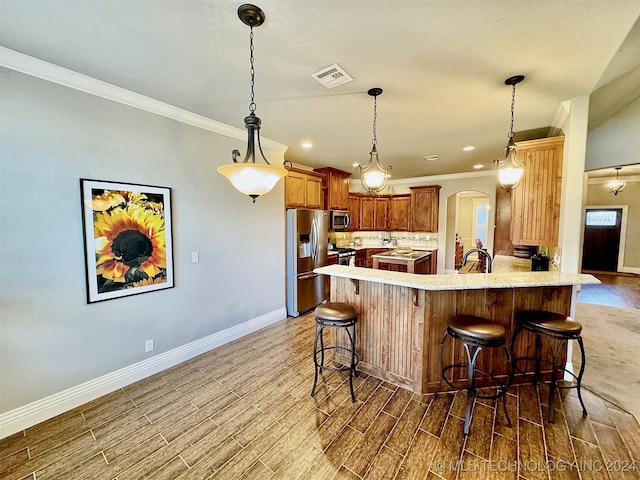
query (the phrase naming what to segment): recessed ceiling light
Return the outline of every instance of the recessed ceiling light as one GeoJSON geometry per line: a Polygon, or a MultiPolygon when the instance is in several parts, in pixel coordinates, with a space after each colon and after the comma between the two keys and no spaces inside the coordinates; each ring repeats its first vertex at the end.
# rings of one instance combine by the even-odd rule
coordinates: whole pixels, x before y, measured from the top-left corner
{"type": "Polygon", "coordinates": [[[310,142],[304,142],[300,145],[305,149],[309,149],[313,147],[313,144],[310,142]]]}
{"type": "Polygon", "coordinates": [[[439,159],[438,155],[428,155],[421,157],[426,161],[436,161],[439,159]]]}
{"type": "Polygon", "coordinates": [[[463,146],[463,151],[471,151],[475,150],[476,147],[472,145],[468,145],[464,147],[463,146]]]}
{"type": "Polygon", "coordinates": [[[484,168],[484,165],[482,164],[477,164],[472,167],[475,169],[480,169],[484,168]]]}

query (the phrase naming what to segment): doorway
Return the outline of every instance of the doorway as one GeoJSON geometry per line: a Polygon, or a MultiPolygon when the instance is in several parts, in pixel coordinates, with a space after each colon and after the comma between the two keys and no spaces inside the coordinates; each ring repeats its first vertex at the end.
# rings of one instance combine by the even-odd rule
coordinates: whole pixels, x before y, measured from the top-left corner
{"type": "Polygon", "coordinates": [[[605,207],[601,208],[595,207],[586,207],[582,262],[582,270],[609,272],[618,272],[618,266],[622,265],[621,252],[621,245],[623,225],[623,214],[626,213],[622,207],[618,208],[605,207]]]}

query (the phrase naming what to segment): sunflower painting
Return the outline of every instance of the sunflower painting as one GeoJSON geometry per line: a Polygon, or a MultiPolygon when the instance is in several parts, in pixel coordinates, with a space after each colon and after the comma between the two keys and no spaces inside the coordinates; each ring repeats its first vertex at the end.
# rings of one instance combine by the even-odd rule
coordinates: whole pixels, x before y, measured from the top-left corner
{"type": "Polygon", "coordinates": [[[173,287],[172,237],[171,222],[171,190],[168,188],[81,179],[81,186],[87,278],[87,295],[88,303],[173,287]]]}

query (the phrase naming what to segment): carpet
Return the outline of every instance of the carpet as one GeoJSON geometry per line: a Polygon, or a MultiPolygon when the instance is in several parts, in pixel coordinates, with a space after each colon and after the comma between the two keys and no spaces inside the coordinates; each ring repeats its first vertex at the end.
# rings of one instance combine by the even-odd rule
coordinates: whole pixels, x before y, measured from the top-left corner
{"type": "MultiPolygon", "coordinates": [[[[583,325],[582,334],[586,357],[586,365],[582,383],[583,387],[634,415],[640,422],[640,310],[597,305],[577,302],[575,319],[583,325]]],[[[572,359],[575,367],[579,369],[579,348],[576,343],[573,349],[572,359]]]]}

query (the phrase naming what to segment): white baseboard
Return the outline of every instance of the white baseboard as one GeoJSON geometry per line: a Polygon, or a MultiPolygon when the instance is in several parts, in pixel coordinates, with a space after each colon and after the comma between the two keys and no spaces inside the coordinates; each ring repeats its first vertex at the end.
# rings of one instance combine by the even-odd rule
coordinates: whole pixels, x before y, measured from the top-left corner
{"type": "Polygon", "coordinates": [[[640,274],[640,267],[624,267],[620,270],[625,273],[629,273],[640,274]]]}
{"type": "Polygon", "coordinates": [[[279,321],[287,318],[286,307],[277,310],[187,344],[108,374],[102,376],[2,414],[0,414],[0,439],[13,434],[63,413],[116,390],[185,361],[279,321]]]}

